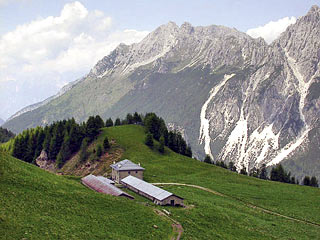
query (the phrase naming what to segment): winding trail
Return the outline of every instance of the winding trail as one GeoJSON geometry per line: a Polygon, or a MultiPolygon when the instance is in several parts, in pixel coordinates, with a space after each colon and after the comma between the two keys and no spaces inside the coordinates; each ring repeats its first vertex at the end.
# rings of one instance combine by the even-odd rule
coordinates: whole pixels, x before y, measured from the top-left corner
{"type": "Polygon", "coordinates": [[[158,209],[154,209],[154,212],[159,215],[162,216],[166,217],[167,218],[174,223],[171,225],[173,229],[173,231],[177,233],[178,234],[176,238],[174,237],[170,240],[180,240],[181,236],[183,232],[183,228],[181,224],[167,215],[165,213],[158,209]]]}
{"type": "Polygon", "coordinates": [[[246,205],[247,207],[258,210],[265,213],[276,216],[280,217],[293,221],[310,225],[318,227],[320,227],[320,224],[311,221],[305,220],[303,220],[281,214],[255,205],[244,201],[238,198],[226,195],[210,189],[201,186],[189,184],[179,183],[151,183],[154,185],[169,185],[184,186],[191,187],[203,190],[222,197],[226,197],[231,198],[240,202],[246,205]]]}

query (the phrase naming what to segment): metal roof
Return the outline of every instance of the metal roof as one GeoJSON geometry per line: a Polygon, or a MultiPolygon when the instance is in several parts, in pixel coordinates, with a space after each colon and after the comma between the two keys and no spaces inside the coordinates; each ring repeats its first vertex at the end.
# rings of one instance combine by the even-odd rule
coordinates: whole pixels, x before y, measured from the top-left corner
{"type": "Polygon", "coordinates": [[[111,184],[106,182],[107,181],[102,180],[95,176],[90,174],[91,175],[86,176],[81,179],[83,184],[92,189],[98,192],[99,192],[116,196],[124,196],[132,199],[134,198],[130,195],[122,191],[118,188],[111,184]]]}
{"type": "Polygon", "coordinates": [[[115,184],[115,182],[114,181],[102,176],[97,176],[95,177],[102,181],[109,184],[115,184]]]}
{"type": "Polygon", "coordinates": [[[161,201],[173,195],[173,194],[167,191],[153,185],[149,183],[130,175],[120,181],[123,183],[133,187],[141,192],[148,194],[148,195],[153,197],[158,200],[161,201]]]}
{"type": "Polygon", "coordinates": [[[140,166],[141,165],[136,164],[131,161],[127,159],[126,159],[124,160],[123,160],[114,164],[110,165],[110,167],[118,171],[122,171],[139,170],[146,170],[140,166]]]}

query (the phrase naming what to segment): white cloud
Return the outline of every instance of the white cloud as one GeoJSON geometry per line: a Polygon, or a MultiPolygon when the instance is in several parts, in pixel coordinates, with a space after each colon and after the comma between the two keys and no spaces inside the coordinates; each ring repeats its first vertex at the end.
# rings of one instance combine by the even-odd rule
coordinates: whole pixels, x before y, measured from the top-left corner
{"type": "Polygon", "coordinates": [[[247,30],[247,34],[254,38],[256,38],[260,37],[264,38],[267,43],[270,43],[278,37],[279,37],[281,33],[285,31],[288,26],[295,23],[297,18],[293,17],[286,17],[281,19],[277,21],[271,21],[263,26],[261,26],[247,30]]]}
{"type": "Polygon", "coordinates": [[[6,118],[22,107],[36,102],[56,93],[62,85],[81,77],[89,71],[99,59],[106,55],[117,46],[121,42],[128,44],[139,41],[147,35],[148,31],[138,31],[134,30],[116,31],[112,31],[112,19],[99,10],[89,11],[79,2],[65,4],[59,16],[51,16],[44,18],[37,19],[31,22],[18,26],[12,31],[0,36],[0,50],[1,54],[0,63],[0,117],[6,118]]]}

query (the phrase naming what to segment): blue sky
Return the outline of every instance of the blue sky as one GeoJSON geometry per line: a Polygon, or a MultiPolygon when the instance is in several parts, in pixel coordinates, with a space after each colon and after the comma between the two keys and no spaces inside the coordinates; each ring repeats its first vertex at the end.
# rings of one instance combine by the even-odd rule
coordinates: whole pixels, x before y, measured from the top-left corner
{"type": "MultiPolygon", "coordinates": [[[[114,27],[121,29],[152,30],[158,26],[169,21],[173,21],[180,24],[186,21],[194,25],[209,25],[214,24],[234,27],[242,31],[262,25],[266,24],[267,22],[289,16],[302,16],[309,10],[312,5],[319,4],[319,0],[222,0],[199,0],[195,1],[177,0],[163,0],[159,1],[151,0],[111,0],[107,1],[95,0],[81,0],[80,2],[89,10],[93,10],[97,9],[102,11],[108,16],[112,17],[114,23],[114,27]]],[[[0,34],[12,30],[19,24],[31,21],[39,17],[54,16],[58,15],[65,4],[74,1],[62,0],[49,1],[39,0],[0,0],[0,34]]]]}
{"type": "Polygon", "coordinates": [[[269,44],[290,24],[294,23],[298,17],[306,14],[313,4],[317,4],[319,0],[219,0],[199,0],[195,1],[179,0],[163,0],[159,1],[151,0],[81,0],[77,1],[57,0],[53,1],[35,0],[0,0],[0,118],[6,119],[23,107],[41,101],[54,94],[64,85],[83,76],[88,73],[95,63],[122,42],[129,44],[139,41],[158,26],[174,20],[179,25],[186,21],[195,26],[200,25],[204,26],[213,24],[233,27],[254,37],[263,37],[269,44]]]}

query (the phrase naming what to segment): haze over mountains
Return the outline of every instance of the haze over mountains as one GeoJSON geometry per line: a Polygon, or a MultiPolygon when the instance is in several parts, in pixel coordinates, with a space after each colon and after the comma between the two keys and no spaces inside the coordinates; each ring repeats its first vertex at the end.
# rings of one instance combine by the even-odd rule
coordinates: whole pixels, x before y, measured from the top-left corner
{"type": "Polygon", "coordinates": [[[107,56],[100,60],[87,76],[70,85],[58,95],[40,104],[29,107],[12,118],[3,126],[18,133],[24,129],[50,123],[56,120],[74,117],[78,121],[84,121],[88,116],[98,114],[103,117],[122,117],[129,112],[155,112],[164,118],[171,126],[181,130],[192,147],[196,157],[202,159],[205,154],[210,154],[215,160],[234,161],[239,169],[243,164],[249,169],[260,166],[264,163],[270,166],[280,162],[298,178],[308,174],[320,177],[320,110],[320,73],[319,69],[320,53],[320,8],[314,5],[306,15],[300,18],[275,40],[269,46],[262,38],[254,39],[244,33],[222,26],[194,27],[188,23],[178,26],[172,22],[161,26],[151,33],[139,43],[130,45],[121,44],[107,56]]]}

